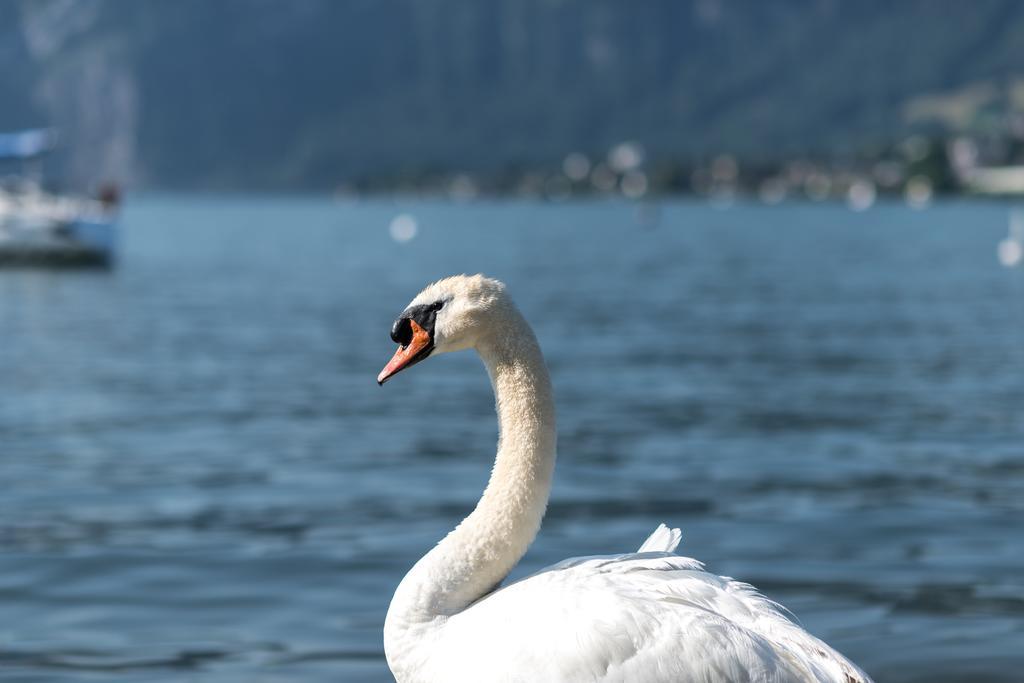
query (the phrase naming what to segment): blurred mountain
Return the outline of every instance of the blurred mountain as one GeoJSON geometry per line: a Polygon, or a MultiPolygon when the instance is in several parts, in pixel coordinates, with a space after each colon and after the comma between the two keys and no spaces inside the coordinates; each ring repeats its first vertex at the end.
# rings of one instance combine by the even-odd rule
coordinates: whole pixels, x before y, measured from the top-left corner
{"type": "Polygon", "coordinates": [[[556,163],[570,150],[601,156],[616,141],[637,140],[654,159],[694,159],[722,151],[761,161],[796,154],[845,154],[898,139],[912,129],[942,129],[1021,96],[1024,73],[1024,4],[1011,0],[647,0],[631,3],[599,0],[0,0],[0,129],[43,124],[57,126],[66,143],[60,167],[70,184],[88,184],[103,176],[140,186],[182,188],[326,188],[374,174],[394,176],[434,168],[486,172],[556,163]]]}

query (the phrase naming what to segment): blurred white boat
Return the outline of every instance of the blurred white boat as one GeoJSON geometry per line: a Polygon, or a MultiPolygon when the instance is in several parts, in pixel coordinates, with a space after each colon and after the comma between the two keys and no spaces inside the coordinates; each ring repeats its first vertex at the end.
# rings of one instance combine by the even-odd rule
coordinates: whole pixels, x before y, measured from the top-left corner
{"type": "Polygon", "coordinates": [[[997,253],[1000,263],[1007,267],[1013,267],[1019,265],[1024,259],[1024,211],[1017,209],[1010,212],[1009,228],[1007,237],[1000,242],[997,249],[997,253]]]}
{"type": "MultiPolygon", "coordinates": [[[[111,266],[115,258],[118,194],[115,188],[106,188],[97,199],[54,194],[45,191],[37,179],[26,173],[19,173],[0,179],[0,265],[83,266],[111,266]]],[[[37,159],[52,148],[54,137],[49,130],[31,130],[0,135],[0,161],[26,162],[37,159]]]]}
{"type": "Polygon", "coordinates": [[[964,169],[961,173],[961,178],[972,191],[982,194],[1001,195],[1015,195],[1024,194],[1024,166],[1004,166],[1002,167],[976,167],[964,169]]]}

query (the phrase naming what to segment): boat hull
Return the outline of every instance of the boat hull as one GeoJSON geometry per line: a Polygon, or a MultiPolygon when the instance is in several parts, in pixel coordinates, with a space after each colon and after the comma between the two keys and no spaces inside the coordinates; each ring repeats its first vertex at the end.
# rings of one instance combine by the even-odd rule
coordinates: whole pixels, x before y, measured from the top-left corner
{"type": "Polygon", "coordinates": [[[16,239],[0,241],[0,266],[76,268],[108,268],[114,265],[116,254],[116,222],[107,218],[77,218],[59,226],[43,239],[16,239]]]}

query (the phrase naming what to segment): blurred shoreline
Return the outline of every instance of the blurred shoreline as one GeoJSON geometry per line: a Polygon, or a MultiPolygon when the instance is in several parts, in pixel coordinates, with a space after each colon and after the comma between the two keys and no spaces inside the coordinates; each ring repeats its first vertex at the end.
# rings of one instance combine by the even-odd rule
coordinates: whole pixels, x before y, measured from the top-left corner
{"type": "Polygon", "coordinates": [[[912,135],[898,144],[852,158],[840,159],[795,158],[776,162],[748,162],[730,154],[721,154],[695,163],[650,159],[641,143],[626,141],[611,147],[604,157],[592,157],[578,151],[566,155],[559,167],[507,168],[498,172],[473,172],[434,168],[406,169],[395,173],[374,175],[338,185],[331,193],[339,197],[384,196],[447,197],[461,202],[478,198],[540,198],[554,200],[619,196],[635,200],[650,197],[691,197],[725,205],[743,199],[774,205],[792,199],[816,202],[841,201],[858,211],[869,207],[881,198],[900,199],[915,208],[923,208],[939,197],[1024,197],[1024,165],[1015,165],[1022,145],[1009,137],[1002,145],[984,145],[969,137],[933,138],[912,135]]]}

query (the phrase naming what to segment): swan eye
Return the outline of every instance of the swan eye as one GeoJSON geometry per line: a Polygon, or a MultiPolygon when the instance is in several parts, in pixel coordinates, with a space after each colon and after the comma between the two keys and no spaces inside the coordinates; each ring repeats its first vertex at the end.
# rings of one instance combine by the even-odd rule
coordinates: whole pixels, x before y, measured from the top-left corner
{"type": "Polygon", "coordinates": [[[444,307],[445,301],[441,300],[440,300],[431,305],[431,310],[435,312],[440,310],[444,307]]]}

